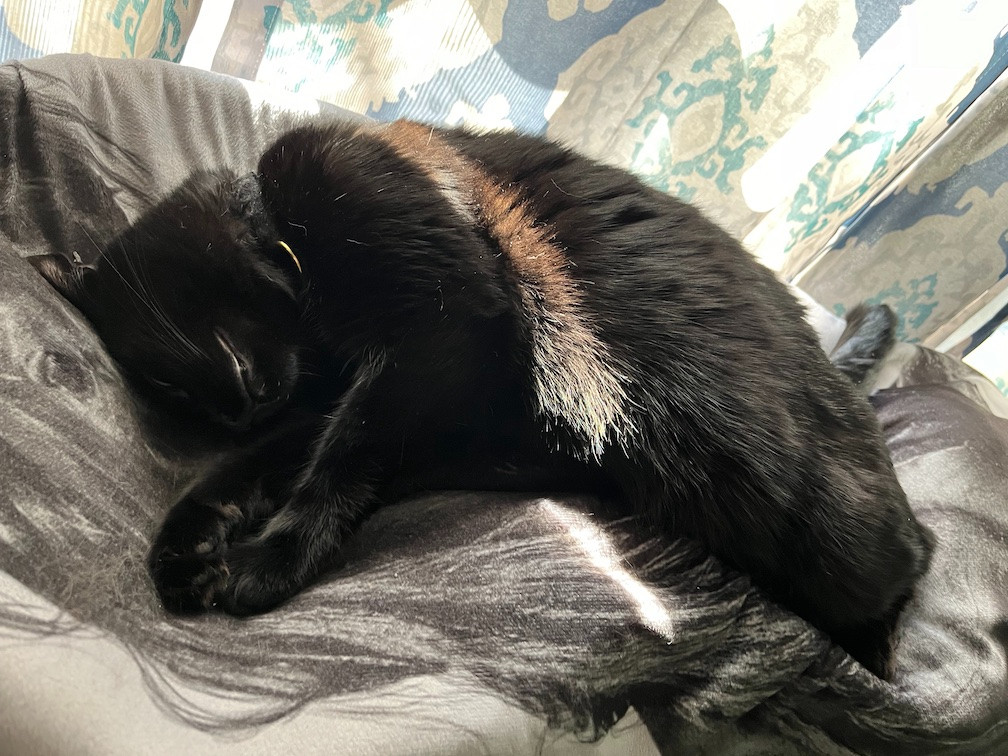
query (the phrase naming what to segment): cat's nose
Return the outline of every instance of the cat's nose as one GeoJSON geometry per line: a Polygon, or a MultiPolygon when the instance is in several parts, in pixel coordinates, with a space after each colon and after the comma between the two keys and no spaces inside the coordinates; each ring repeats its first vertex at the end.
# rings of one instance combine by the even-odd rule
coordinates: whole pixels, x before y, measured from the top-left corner
{"type": "Polygon", "coordinates": [[[229,427],[241,430],[247,430],[257,423],[273,415],[283,405],[281,393],[283,388],[280,381],[272,382],[258,378],[254,373],[247,369],[236,371],[236,382],[241,388],[241,406],[230,412],[223,413],[219,418],[222,423],[229,427]]]}
{"type": "Polygon", "coordinates": [[[266,413],[280,402],[284,388],[282,380],[270,377],[256,370],[254,366],[222,331],[216,331],[217,340],[230,358],[234,379],[242,395],[243,406],[233,419],[238,423],[246,424],[266,413]]]}
{"type": "Polygon", "coordinates": [[[267,404],[280,400],[283,383],[279,380],[257,375],[246,366],[241,372],[241,377],[246,394],[257,404],[267,404]]]}

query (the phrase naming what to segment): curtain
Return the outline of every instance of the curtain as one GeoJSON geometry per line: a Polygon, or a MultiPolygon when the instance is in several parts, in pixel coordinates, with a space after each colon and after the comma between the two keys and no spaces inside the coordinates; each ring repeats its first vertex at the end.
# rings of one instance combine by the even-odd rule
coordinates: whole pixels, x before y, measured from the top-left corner
{"type": "Polygon", "coordinates": [[[32,58],[51,53],[84,52],[104,57],[126,58],[141,57],[178,61],[199,13],[201,0],[8,0],[0,4],[0,60],[32,58]]]}
{"type": "Polygon", "coordinates": [[[238,0],[200,4],[197,0],[6,3],[0,21],[0,47],[7,58],[49,52],[59,45],[103,55],[167,57],[316,98],[383,121],[407,117],[432,123],[514,128],[562,140],[600,159],[630,168],[650,183],[695,203],[741,238],[757,257],[839,315],[861,300],[889,303],[900,316],[902,338],[963,357],[1008,390],[1008,4],[1001,0],[375,0],[238,0]],[[27,15],[44,16],[58,6],[76,12],[33,35],[27,15]],[[181,51],[199,13],[189,49],[181,51]]]}

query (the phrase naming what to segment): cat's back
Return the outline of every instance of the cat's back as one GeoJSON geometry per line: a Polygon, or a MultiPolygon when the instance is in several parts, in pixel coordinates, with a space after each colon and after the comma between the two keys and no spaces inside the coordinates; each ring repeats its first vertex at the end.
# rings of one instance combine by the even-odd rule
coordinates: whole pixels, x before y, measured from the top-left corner
{"type": "Polygon", "coordinates": [[[605,344],[645,379],[651,377],[666,389],[677,379],[682,390],[709,391],[706,400],[730,386],[761,384],[766,391],[783,395],[809,371],[829,370],[797,302],[780,282],[733,238],[694,207],[648,186],[625,170],[599,163],[554,143],[536,137],[500,132],[481,134],[456,129],[444,133],[444,139],[493,178],[498,185],[519,194],[532,222],[543,229],[543,236],[564,255],[565,266],[555,274],[569,281],[605,344]]]}
{"type": "Polygon", "coordinates": [[[589,159],[560,145],[537,137],[504,132],[476,133],[460,129],[442,133],[444,139],[502,186],[520,196],[533,223],[542,227],[570,264],[565,273],[593,290],[588,307],[594,302],[632,311],[664,330],[687,329],[701,313],[706,327],[733,339],[757,338],[777,329],[771,323],[762,322],[764,315],[783,325],[801,319],[801,311],[774,276],[746,252],[737,241],[695,207],[650,187],[628,171],[589,159]]]}

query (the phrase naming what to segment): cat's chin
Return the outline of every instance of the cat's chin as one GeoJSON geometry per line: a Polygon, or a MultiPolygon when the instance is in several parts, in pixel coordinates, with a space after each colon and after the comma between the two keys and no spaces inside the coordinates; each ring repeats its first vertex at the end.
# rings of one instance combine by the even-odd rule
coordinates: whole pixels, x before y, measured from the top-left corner
{"type": "Polygon", "coordinates": [[[247,432],[253,428],[254,424],[251,419],[239,420],[221,417],[211,417],[210,421],[218,425],[222,428],[228,431],[239,433],[247,432]]]}
{"type": "Polygon", "coordinates": [[[228,416],[212,410],[203,410],[204,416],[211,422],[231,432],[246,432],[267,425],[269,421],[275,418],[285,403],[281,401],[255,406],[238,417],[228,416]]]}
{"type": "Polygon", "coordinates": [[[212,449],[266,433],[276,426],[284,424],[287,413],[280,411],[290,403],[279,403],[258,415],[238,419],[225,417],[194,404],[168,400],[159,396],[153,396],[149,390],[134,392],[140,419],[146,430],[149,438],[166,451],[198,453],[200,449],[212,449]]]}

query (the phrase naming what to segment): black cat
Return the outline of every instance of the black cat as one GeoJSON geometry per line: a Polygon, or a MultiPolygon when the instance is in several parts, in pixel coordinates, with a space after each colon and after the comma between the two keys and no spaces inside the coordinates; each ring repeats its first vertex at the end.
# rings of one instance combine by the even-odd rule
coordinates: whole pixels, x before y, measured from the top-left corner
{"type": "MultiPolygon", "coordinates": [[[[819,626],[876,673],[884,674],[893,624],[930,560],[930,535],[913,519],[869,404],[827,359],[791,293],[726,234],[691,208],[630,176],[540,139],[505,133],[477,134],[401,122],[385,127],[318,122],[289,131],[265,152],[254,176],[207,173],[194,176],[109,245],[94,267],[74,266],[58,255],[33,259],[39,270],[90,319],[125,372],[149,389],[246,434],[246,451],[200,484],[170,511],[149,557],[154,582],[167,609],[193,612],[214,606],[238,615],[264,611],[285,600],[337,561],[342,542],[372,510],[420,488],[585,488],[616,493],[620,506],[667,532],[697,537],[725,561],[750,573],[764,590],[819,626]]],[[[847,370],[860,376],[892,324],[874,311],[877,340],[848,349],[847,370]]]]}

